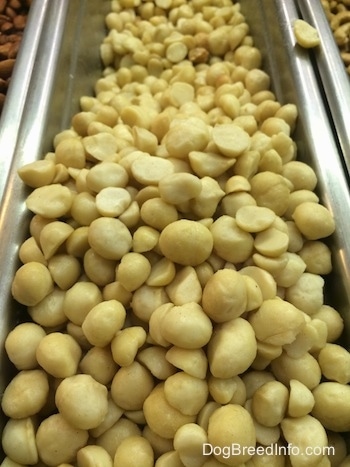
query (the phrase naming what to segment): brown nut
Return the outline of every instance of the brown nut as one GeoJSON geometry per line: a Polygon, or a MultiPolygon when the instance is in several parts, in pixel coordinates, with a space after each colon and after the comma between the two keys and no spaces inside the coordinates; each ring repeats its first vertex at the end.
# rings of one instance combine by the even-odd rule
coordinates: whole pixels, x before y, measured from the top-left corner
{"type": "Polygon", "coordinates": [[[15,62],[15,59],[6,59],[8,60],[0,61],[0,77],[3,77],[1,78],[6,79],[10,77],[12,73],[15,62]]]}

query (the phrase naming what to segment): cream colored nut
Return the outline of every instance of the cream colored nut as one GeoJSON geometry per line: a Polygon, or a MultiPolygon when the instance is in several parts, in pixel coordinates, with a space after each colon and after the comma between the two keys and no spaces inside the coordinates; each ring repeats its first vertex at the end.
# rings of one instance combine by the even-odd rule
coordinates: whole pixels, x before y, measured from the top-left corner
{"type": "MultiPolygon", "coordinates": [[[[176,268],[173,262],[164,257],[152,265],[150,273],[146,281],[147,286],[152,286],[161,287],[170,284],[173,280],[176,274],[176,268]]],[[[135,244],[135,238],[134,241],[135,244]]]]}
{"type": "Polygon", "coordinates": [[[77,113],[73,115],[71,123],[74,130],[81,136],[87,136],[87,130],[90,123],[96,121],[96,115],[94,112],[85,110],[77,113]]]}
{"type": "Polygon", "coordinates": [[[253,245],[254,239],[252,235],[239,227],[235,219],[229,215],[223,215],[215,220],[210,229],[213,239],[214,252],[225,260],[235,264],[244,262],[251,256],[253,249],[253,245]]]}
{"type": "Polygon", "coordinates": [[[231,269],[222,269],[213,274],[206,284],[203,290],[202,303],[203,310],[215,323],[221,323],[235,318],[241,315],[246,311],[247,301],[247,288],[243,276],[238,272],[231,269]]]}
{"type": "Polygon", "coordinates": [[[208,343],[212,334],[212,323],[199,304],[195,303],[187,303],[181,306],[174,306],[167,310],[160,324],[160,330],[161,334],[165,340],[174,345],[187,349],[197,349],[202,347],[208,343]],[[195,335],[193,333],[193,329],[197,329],[195,335]]]}
{"type": "Polygon", "coordinates": [[[158,144],[158,140],[155,134],[148,130],[144,128],[138,127],[134,127],[132,130],[134,139],[134,143],[138,150],[151,154],[153,154],[156,152],[158,144]]]}
{"type": "Polygon", "coordinates": [[[138,157],[131,165],[131,172],[136,181],[144,185],[157,185],[163,177],[167,176],[174,173],[174,166],[170,160],[158,157],[148,156],[149,155],[138,157]]]}
{"type": "Polygon", "coordinates": [[[174,446],[175,450],[179,453],[180,458],[184,464],[191,465],[191,463],[203,462],[205,460],[205,456],[203,453],[203,446],[207,441],[207,434],[205,430],[196,423],[189,423],[179,428],[176,433],[174,439],[174,446]]]}
{"type": "Polygon", "coordinates": [[[74,230],[72,226],[62,221],[53,221],[42,228],[40,235],[40,246],[43,252],[45,259],[47,260],[51,258],[63,244],[74,230]]]}
{"type": "MultiPolygon", "coordinates": [[[[297,228],[294,222],[295,221],[286,221],[287,231],[289,236],[289,240],[288,251],[292,253],[298,253],[300,256],[300,251],[301,251],[304,245],[304,240],[300,232],[297,228]]],[[[326,258],[325,260],[325,264],[327,262],[326,258]]],[[[312,271],[307,271],[310,272],[314,272],[312,271]]]]}
{"type": "Polygon", "coordinates": [[[96,160],[99,161],[103,161],[107,160],[113,156],[117,152],[118,146],[117,140],[115,136],[111,134],[106,132],[102,132],[91,136],[87,136],[82,139],[82,142],[86,152],[96,160]]]}
{"type": "Polygon", "coordinates": [[[263,301],[263,295],[261,290],[256,280],[248,275],[241,274],[244,280],[247,293],[247,300],[246,311],[250,311],[254,310],[258,308],[262,305],[263,301]]]}
{"type": "Polygon", "coordinates": [[[300,204],[296,207],[292,216],[298,228],[305,237],[309,240],[315,240],[329,236],[335,231],[335,222],[330,211],[325,207],[319,204],[311,202],[305,202],[300,204]]]}
{"type": "Polygon", "coordinates": [[[50,272],[46,266],[37,262],[28,262],[19,268],[16,272],[12,283],[11,290],[14,299],[20,303],[27,306],[33,306],[37,304],[52,292],[54,284],[50,272]]]}
{"type": "Polygon", "coordinates": [[[132,200],[130,193],[126,189],[119,187],[107,187],[101,189],[96,196],[96,207],[98,212],[101,216],[112,217],[117,217],[123,214],[130,205],[132,200]]]}
{"type": "Polygon", "coordinates": [[[88,241],[88,226],[83,226],[75,229],[67,240],[66,243],[66,247],[67,253],[78,258],[83,258],[86,252],[90,247],[88,241]]]}
{"type": "Polygon", "coordinates": [[[170,156],[182,159],[186,158],[191,151],[200,151],[204,150],[210,140],[210,136],[207,124],[199,118],[195,117],[189,117],[182,120],[179,120],[172,123],[169,130],[164,137],[164,144],[170,156]]]}
{"type": "Polygon", "coordinates": [[[136,252],[141,253],[152,250],[157,244],[159,239],[159,232],[155,229],[149,226],[139,226],[135,231],[133,235],[133,251],[136,252]]]}
{"type": "Polygon", "coordinates": [[[104,419],[108,410],[107,393],[107,388],[95,380],[89,375],[77,374],[66,378],[58,385],[55,395],[55,402],[59,412],[74,428],[82,430],[88,430],[97,427],[104,419]]]}
{"type": "Polygon", "coordinates": [[[228,404],[215,410],[209,419],[208,432],[208,441],[211,446],[219,446],[223,448],[237,443],[242,449],[242,453],[230,458],[230,464],[228,464],[223,454],[223,450],[219,455],[214,453],[214,457],[221,462],[223,462],[227,465],[237,466],[249,460],[253,456],[249,451],[248,447],[255,447],[256,443],[256,435],[253,420],[251,416],[247,410],[241,406],[236,404],[228,404]],[[225,431],[221,428],[225,426],[225,431]],[[247,449],[243,450],[243,446],[247,449]]]}
{"type": "MultiPolygon", "coordinates": [[[[281,118],[286,121],[286,123],[290,126],[292,134],[295,128],[298,115],[298,109],[296,105],[294,104],[288,103],[283,105],[275,112],[275,117],[281,118]]],[[[309,168],[307,168],[308,172],[309,168]]]]}
{"type": "Polygon", "coordinates": [[[314,397],[311,391],[304,384],[297,380],[292,379],[290,382],[290,391],[288,404],[288,408],[287,412],[290,417],[302,417],[310,413],[314,406],[315,402],[314,397]]]}
{"type": "Polygon", "coordinates": [[[298,358],[291,358],[286,352],[282,352],[281,356],[271,362],[271,369],[276,378],[284,384],[288,385],[291,379],[295,379],[304,384],[308,389],[312,390],[320,383],[321,375],[321,370],[317,361],[311,354],[306,352],[298,358]]]}
{"type": "Polygon", "coordinates": [[[332,263],[331,252],[329,248],[326,244],[321,241],[314,240],[316,241],[308,241],[303,244],[302,248],[298,250],[298,253],[306,264],[306,272],[315,274],[324,275],[329,274],[332,270],[332,263]]]}
{"type": "Polygon", "coordinates": [[[144,402],[153,389],[155,383],[151,372],[138,362],[134,361],[130,365],[120,368],[115,375],[111,384],[111,396],[117,406],[125,410],[141,410],[144,402]]]}
{"type": "Polygon", "coordinates": [[[262,255],[258,253],[254,253],[252,256],[253,261],[256,266],[268,272],[273,275],[280,273],[286,266],[288,261],[287,255],[283,254],[279,257],[269,257],[262,255]]]}
{"type": "Polygon", "coordinates": [[[59,326],[67,322],[67,318],[64,312],[63,307],[65,292],[61,290],[57,287],[55,287],[52,292],[48,295],[36,305],[28,307],[28,312],[33,321],[38,324],[45,327],[52,328],[59,326]]]}
{"type": "Polygon", "coordinates": [[[308,190],[312,191],[315,189],[317,182],[317,178],[315,173],[313,169],[305,163],[300,161],[291,161],[283,165],[282,171],[282,175],[289,180],[290,180],[294,187],[293,191],[298,190],[308,190]]]}
{"type": "Polygon", "coordinates": [[[318,320],[312,320],[307,323],[299,333],[294,341],[290,344],[286,344],[282,347],[287,353],[290,357],[298,358],[308,351],[314,352],[325,346],[326,342],[326,336],[327,332],[325,324],[318,320]]]}
{"type": "Polygon", "coordinates": [[[320,38],[318,32],[315,28],[305,21],[300,19],[294,20],[293,30],[297,43],[304,48],[312,48],[318,46],[320,43],[320,38]]]}
{"type": "Polygon", "coordinates": [[[43,186],[51,184],[54,178],[56,171],[55,165],[53,161],[49,160],[40,160],[27,164],[22,167],[18,169],[18,174],[24,183],[29,186],[33,188],[37,188],[43,186]]]}
{"type": "Polygon", "coordinates": [[[230,118],[235,119],[239,114],[241,109],[241,105],[239,100],[235,95],[227,93],[225,93],[219,97],[219,104],[227,116],[228,115],[230,118]]]}
{"type": "Polygon", "coordinates": [[[41,263],[47,265],[46,261],[43,254],[34,237],[30,237],[24,241],[20,246],[19,251],[19,257],[20,261],[24,264],[32,261],[41,263]]]}
{"type": "Polygon", "coordinates": [[[124,224],[118,219],[107,217],[102,217],[95,220],[90,224],[88,232],[88,240],[90,245],[98,254],[104,258],[117,260],[122,258],[122,256],[130,250],[132,245],[132,237],[130,232],[124,224]]]}
{"type": "Polygon", "coordinates": [[[67,334],[75,340],[75,341],[80,347],[84,351],[91,348],[91,346],[84,335],[82,331],[81,326],[75,324],[69,321],[68,322],[66,326],[67,334]]]}
{"type": "Polygon", "coordinates": [[[234,158],[239,156],[245,151],[249,149],[250,145],[250,138],[249,134],[240,127],[234,124],[223,124],[214,126],[212,133],[212,137],[214,142],[218,148],[221,154],[227,157],[234,158]]]}
{"type": "Polygon", "coordinates": [[[166,293],[164,287],[152,287],[147,285],[143,285],[133,293],[131,304],[134,313],[137,317],[143,321],[148,322],[152,314],[156,309],[158,307],[165,303],[169,303],[169,298],[166,293]]]}
{"type": "Polygon", "coordinates": [[[201,219],[210,218],[214,216],[219,206],[219,204],[225,193],[224,192],[217,181],[210,177],[206,176],[201,179],[202,189],[199,195],[195,198],[190,201],[190,209],[192,213],[196,216],[201,219]]]}
{"type": "Polygon", "coordinates": [[[152,269],[151,264],[147,258],[143,255],[139,253],[133,252],[129,252],[124,255],[121,260],[118,266],[116,278],[121,284],[125,289],[131,292],[139,288],[143,283],[147,281],[152,269]]]}
{"type": "Polygon", "coordinates": [[[53,332],[44,337],[40,342],[37,348],[36,355],[38,363],[46,372],[55,377],[59,378],[63,378],[74,375],[76,373],[82,353],[81,349],[77,342],[69,335],[58,332],[53,332]]]}
{"type": "Polygon", "coordinates": [[[34,421],[31,417],[29,417],[16,420],[17,419],[11,419],[7,421],[2,434],[2,445],[4,452],[13,463],[14,464],[9,464],[9,467],[15,467],[28,464],[28,462],[32,465],[36,464],[39,460],[38,451],[36,444],[35,433],[36,427],[34,421]]]}
{"type": "Polygon", "coordinates": [[[155,465],[157,467],[181,467],[184,465],[183,464],[180,458],[179,453],[174,450],[168,450],[170,451],[164,453],[157,458],[155,465]]]}
{"type": "Polygon", "coordinates": [[[52,185],[43,186],[35,189],[27,198],[26,205],[29,210],[46,218],[52,219],[61,217],[67,214],[71,207],[73,200],[73,194],[69,188],[60,184],[50,184],[52,185]]]}
{"type": "Polygon", "coordinates": [[[195,266],[201,263],[207,259],[211,253],[213,245],[213,238],[209,230],[200,223],[185,219],[181,219],[166,226],[161,233],[159,239],[159,246],[164,256],[173,262],[184,265],[195,266]]]}
{"type": "Polygon", "coordinates": [[[242,229],[248,232],[253,233],[259,232],[264,230],[270,227],[275,219],[276,215],[271,209],[259,206],[243,206],[237,210],[236,217],[236,221],[238,226],[242,229]]]}
{"type": "Polygon", "coordinates": [[[166,292],[170,300],[174,305],[179,306],[183,305],[190,302],[200,303],[202,296],[202,288],[200,283],[195,269],[191,266],[185,266],[177,271],[179,272],[175,272],[175,276],[170,284],[166,286],[166,292]]]}
{"type": "Polygon", "coordinates": [[[49,389],[48,376],[43,370],[35,369],[33,370],[23,370],[16,374],[7,386],[2,395],[1,407],[6,416],[17,419],[30,417],[37,414],[44,406],[48,397],[49,389]]]}
{"type": "Polygon", "coordinates": [[[260,153],[256,150],[248,150],[243,154],[236,160],[234,172],[238,175],[245,177],[249,179],[257,173],[261,157],[260,158],[260,153]]]}
{"type": "Polygon", "coordinates": [[[289,391],[285,385],[278,381],[272,381],[264,384],[257,389],[254,394],[252,400],[252,411],[255,418],[259,423],[267,427],[273,427],[279,425],[284,418],[287,408],[289,396],[289,391]]]}
{"type": "Polygon", "coordinates": [[[36,358],[36,350],[39,343],[46,333],[42,327],[35,323],[27,322],[16,325],[10,332],[9,332],[5,340],[4,346],[8,357],[18,370],[28,370],[35,369],[38,365],[36,358]]]}
{"type": "MultiPolygon", "coordinates": [[[[91,436],[97,439],[96,444],[104,447],[111,455],[115,454],[111,450],[107,448],[110,443],[107,441],[105,444],[102,440],[103,434],[108,432],[112,427],[115,428],[114,434],[121,429],[126,428],[126,434],[139,434],[139,429],[132,423],[128,420],[121,418],[123,414],[123,410],[116,405],[109,394],[108,399],[108,411],[106,416],[103,422],[96,428],[90,430],[91,436]],[[119,420],[121,423],[117,424],[119,420]]],[[[108,435],[113,435],[113,428],[110,433],[106,435],[107,440],[111,437],[108,435]]]]}
{"type": "Polygon", "coordinates": [[[96,381],[107,386],[112,380],[118,368],[117,364],[114,361],[109,347],[93,347],[87,351],[81,360],[79,364],[79,369],[81,373],[88,374],[92,376],[96,381]]]}
{"type": "Polygon", "coordinates": [[[252,69],[247,72],[244,83],[246,88],[252,96],[258,92],[268,90],[270,86],[270,78],[268,74],[262,70],[258,69],[252,69]]]}
{"type": "MultiPolygon", "coordinates": [[[[188,103],[193,102],[195,95],[195,90],[192,84],[187,83],[178,81],[179,82],[173,82],[165,94],[169,100],[169,104],[175,107],[179,108],[188,103]]],[[[174,46],[170,46],[165,53],[168,53],[169,48],[174,46]]],[[[185,48],[183,50],[187,49],[184,43],[185,48]]]]}
{"type": "Polygon", "coordinates": [[[261,254],[265,255],[269,257],[278,257],[287,251],[289,243],[289,235],[273,227],[271,227],[259,233],[255,236],[254,245],[255,249],[261,254]]]}
{"type": "Polygon", "coordinates": [[[153,115],[151,111],[145,106],[128,104],[120,110],[120,116],[123,122],[131,128],[135,126],[147,129],[151,128],[152,120],[153,115]]]}
{"type": "Polygon", "coordinates": [[[170,405],[186,415],[197,415],[201,409],[205,404],[207,400],[209,392],[207,383],[204,379],[197,378],[181,371],[179,371],[165,380],[164,385],[164,394],[167,401],[170,405]],[[196,397],[192,396],[196,393],[196,397]]]}
{"type": "Polygon", "coordinates": [[[137,467],[141,465],[145,467],[153,467],[154,463],[154,453],[151,445],[148,440],[140,436],[131,436],[126,438],[121,442],[117,448],[114,459],[114,466],[116,467],[120,465],[128,465],[131,467],[137,467]]]}
{"type": "Polygon", "coordinates": [[[78,259],[71,255],[61,254],[57,254],[52,256],[48,262],[48,266],[47,266],[54,281],[58,286],[61,290],[67,290],[75,284],[78,280],[81,274],[81,265],[78,259]]]}
{"type": "Polygon", "coordinates": [[[94,445],[87,445],[80,449],[77,453],[77,465],[80,467],[92,467],[95,465],[99,465],[107,467],[113,467],[113,461],[110,455],[105,449],[100,446],[94,445]]]}
{"type": "Polygon", "coordinates": [[[290,192],[290,188],[286,179],[279,174],[267,171],[259,173],[252,177],[251,181],[251,194],[255,199],[258,206],[266,207],[272,210],[276,215],[281,216],[284,214],[287,209],[290,192]]]}
{"type": "Polygon", "coordinates": [[[337,382],[323,382],[312,391],[315,399],[315,405],[311,413],[311,415],[321,422],[324,427],[329,430],[340,433],[349,431],[350,422],[349,395],[350,389],[349,385],[341,384],[337,382]]]}
{"type": "Polygon", "coordinates": [[[144,329],[140,326],[133,326],[120,330],[113,339],[111,343],[111,349],[114,361],[121,366],[127,366],[131,364],[134,360],[136,355],[139,348],[142,347],[146,340],[146,333],[144,329]]]}
{"type": "MultiPolygon", "coordinates": [[[[136,423],[124,417],[121,417],[122,413],[118,407],[116,412],[112,418],[116,419],[111,425],[107,422],[107,430],[105,425],[102,431],[98,436],[96,440],[96,444],[102,447],[109,453],[113,459],[117,448],[122,441],[127,437],[136,435],[139,436],[141,435],[141,431],[136,423]]],[[[95,434],[95,432],[100,433],[99,426],[97,429],[92,430],[95,434]]],[[[103,421],[102,425],[105,423],[103,421]]]]}
{"type": "Polygon", "coordinates": [[[193,423],[196,417],[193,415],[185,415],[169,404],[165,396],[164,383],[159,383],[152,391],[145,401],[143,408],[146,421],[150,428],[157,434],[167,439],[170,439],[174,438],[176,431],[182,426],[188,423],[193,423]]]}
{"type": "Polygon", "coordinates": [[[160,197],[156,197],[146,200],[142,205],[140,211],[140,216],[143,222],[148,225],[148,226],[158,230],[163,230],[167,226],[178,220],[178,212],[176,207],[163,201],[160,197]]]}
{"type": "Polygon", "coordinates": [[[127,291],[118,281],[114,281],[107,284],[103,287],[102,294],[104,300],[116,300],[122,303],[126,308],[130,305],[132,297],[132,293],[127,291]]]}
{"type": "Polygon", "coordinates": [[[321,349],[321,350],[318,356],[318,361],[321,368],[322,373],[328,380],[337,382],[343,384],[348,384],[350,380],[350,355],[348,351],[343,347],[337,344],[327,343],[325,347],[321,349]]]}
{"type": "Polygon", "coordinates": [[[288,207],[285,213],[285,217],[288,219],[292,219],[292,216],[295,210],[298,205],[305,202],[309,202],[318,203],[319,199],[317,195],[313,192],[309,190],[296,190],[291,193],[289,199],[288,203],[288,207]]]}
{"type": "Polygon", "coordinates": [[[318,319],[325,323],[327,327],[327,342],[334,342],[340,337],[342,333],[344,328],[344,324],[343,319],[339,312],[331,306],[327,305],[323,305],[317,312],[312,315],[313,319],[318,319]]]}
{"type": "Polygon", "coordinates": [[[95,306],[89,311],[82,324],[82,329],[86,337],[91,344],[95,346],[104,347],[108,345],[112,340],[117,332],[124,326],[126,316],[126,312],[124,306],[116,300],[111,300],[107,301],[103,301],[95,306]]]}
{"type": "Polygon", "coordinates": [[[250,191],[251,187],[248,179],[240,175],[234,175],[227,180],[225,184],[225,193],[230,193],[244,191],[250,191]]]}
{"type": "Polygon", "coordinates": [[[271,273],[259,267],[255,266],[247,266],[239,270],[240,274],[246,275],[250,277],[255,280],[261,290],[262,296],[264,300],[271,299],[275,298],[277,293],[277,286],[275,281],[271,273]]]}
{"type": "Polygon", "coordinates": [[[236,382],[240,379],[238,376],[230,378],[217,378],[211,375],[210,374],[208,381],[208,386],[210,394],[214,401],[220,404],[224,405],[231,402],[233,398],[238,387],[238,382],[236,382]]]}
{"type": "Polygon", "coordinates": [[[170,303],[168,297],[167,298],[164,303],[155,308],[152,312],[149,318],[149,335],[152,342],[166,348],[172,345],[164,337],[162,332],[162,328],[161,328],[164,317],[167,313],[174,305],[170,303]]]}
{"type": "Polygon", "coordinates": [[[286,290],[286,299],[295,306],[306,313],[310,315],[316,312],[323,305],[324,299],[324,295],[323,291],[325,279],[319,275],[304,272],[297,281],[297,282],[286,290]]]}
{"type": "Polygon", "coordinates": [[[86,445],[89,436],[88,431],[75,428],[69,423],[65,419],[61,414],[54,414],[43,420],[39,426],[36,435],[36,439],[37,447],[40,459],[47,465],[52,467],[64,463],[74,462],[77,452],[86,445]]]}
{"type": "Polygon", "coordinates": [[[55,153],[56,163],[60,163],[67,167],[77,168],[81,169],[85,167],[86,159],[86,154],[84,146],[82,142],[79,138],[74,137],[72,138],[66,138],[59,142],[55,148],[55,153]]]}
{"type": "Polygon", "coordinates": [[[298,280],[304,272],[306,268],[306,265],[302,259],[298,254],[294,253],[287,252],[282,255],[282,257],[287,258],[287,262],[283,269],[274,273],[274,277],[276,282],[278,286],[287,288],[293,286],[298,280]]]}
{"type": "Polygon", "coordinates": [[[93,191],[97,193],[104,188],[111,187],[119,187],[123,188],[127,185],[129,177],[127,172],[123,166],[117,163],[108,161],[104,161],[93,166],[89,171],[86,177],[86,181],[88,189],[93,191]]]}
{"type": "Polygon", "coordinates": [[[263,153],[258,167],[260,172],[268,171],[277,173],[281,173],[282,171],[282,161],[280,156],[276,150],[274,149],[269,149],[263,153]]]}
{"type": "Polygon", "coordinates": [[[68,319],[74,323],[74,324],[81,325],[89,312],[93,307],[102,301],[102,294],[97,285],[92,282],[81,281],[75,284],[66,292],[63,305],[63,310],[68,319]]]}
{"type": "Polygon", "coordinates": [[[287,418],[282,421],[281,426],[283,435],[288,443],[290,443],[298,447],[297,452],[290,454],[290,458],[294,465],[299,467],[319,464],[324,455],[324,452],[328,444],[327,434],[320,422],[310,415],[305,415],[304,417],[296,418],[287,418]]]}
{"type": "Polygon", "coordinates": [[[188,173],[176,173],[172,174],[163,176],[158,185],[160,197],[167,203],[176,205],[188,201],[193,198],[194,198],[200,194],[202,187],[201,183],[199,178],[192,174],[188,173]]]}
{"type": "Polygon", "coordinates": [[[260,131],[264,133],[269,136],[277,135],[282,132],[289,136],[291,131],[289,124],[284,120],[282,118],[274,117],[269,117],[263,121],[260,127],[260,131]]]}
{"type": "Polygon", "coordinates": [[[212,152],[191,151],[188,156],[191,167],[194,173],[199,177],[203,177],[207,176],[211,177],[216,178],[223,174],[237,162],[234,158],[228,158],[219,154],[212,152]]]}
{"type": "MultiPolygon", "coordinates": [[[[243,407],[249,412],[253,419],[256,435],[256,443],[265,446],[269,446],[273,444],[278,443],[281,435],[279,426],[267,427],[259,423],[254,417],[252,411],[252,400],[247,400],[243,407]]],[[[278,466],[280,456],[275,456],[265,453],[265,456],[263,453],[261,458],[259,454],[259,461],[263,462],[267,460],[270,465],[274,465],[274,461],[278,466]],[[271,458],[276,460],[269,461],[271,458]]],[[[256,458],[257,456],[256,454],[252,459],[256,458]]]]}
{"type": "Polygon", "coordinates": [[[114,281],[115,277],[115,269],[117,264],[115,260],[105,258],[97,253],[94,249],[90,248],[85,254],[83,259],[84,271],[88,279],[92,282],[98,286],[102,287],[114,281]]]}
{"type": "Polygon", "coordinates": [[[153,345],[143,349],[138,352],[137,357],[137,361],[146,367],[151,373],[154,377],[160,380],[164,380],[176,372],[175,366],[166,358],[167,350],[163,347],[153,345]]]}
{"type": "Polygon", "coordinates": [[[242,318],[238,317],[230,321],[216,325],[212,337],[209,342],[207,352],[210,371],[212,375],[218,378],[230,378],[239,375],[248,369],[256,357],[257,349],[255,334],[253,329],[249,322],[242,318]]]}
{"type": "Polygon", "coordinates": [[[208,262],[204,262],[199,265],[195,267],[195,272],[196,270],[197,277],[202,287],[204,287],[206,283],[214,272],[213,266],[207,261],[208,262]]]}
{"type": "Polygon", "coordinates": [[[171,364],[190,375],[199,378],[203,379],[206,377],[208,364],[207,358],[205,352],[201,349],[186,349],[176,346],[172,346],[166,353],[166,358],[171,364]]]}

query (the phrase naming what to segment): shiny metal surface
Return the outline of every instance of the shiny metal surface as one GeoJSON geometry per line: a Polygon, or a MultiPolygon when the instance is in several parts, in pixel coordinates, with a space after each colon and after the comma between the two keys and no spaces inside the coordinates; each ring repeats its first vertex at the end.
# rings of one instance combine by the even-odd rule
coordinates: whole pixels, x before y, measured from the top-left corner
{"type": "MultiPolygon", "coordinates": [[[[110,1],[78,0],[59,0],[51,3],[45,14],[45,26],[38,40],[35,65],[21,101],[22,114],[15,130],[16,134],[12,162],[7,160],[6,179],[3,183],[5,190],[0,209],[0,226],[2,245],[0,252],[0,263],[3,269],[0,285],[0,392],[2,392],[9,379],[11,368],[7,361],[3,347],[4,340],[8,332],[21,317],[22,308],[12,300],[10,290],[13,275],[18,265],[17,253],[19,245],[26,238],[29,218],[24,201],[28,192],[19,179],[16,173],[18,167],[39,158],[52,147],[52,139],[55,134],[69,126],[71,117],[78,110],[79,96],[93,94],[93,86],[100,73],[99,45],[104,35],[104,17],[110,1]]],[[[327,281],[327,303],[332,304],[343,314],[347,327],[350,331],[349,305],[350,301],[350,217],[349,213],[350,199],[347,181],[344,175],[336,139],[333,133],[309,53],[296,46],[292,30],[292,21],[299,16],[292,0],[241,0],[242,10],[246,17],[257,47],[263,52],[265,70],[270,74],[274,91],[282,103],[293,102],[299,107],[299,118],[294,137],[298,145],[298,158],[312,165],[319,179],[318,190],[321,200],[332,212],[336,220],[337,230],[330,240],[333,253],[334,272],[327,281]]],[[[0,432],[4,422],[0,417],[0,432]]]]}
{"type": "Polygon", "coordinates": [[[350,175],[350,134],[349,130],[350,112],[350,78],[346,71],[327,19],[322,7],[321,2],[310,0],[298,0],[297,3],[302,17],[311,24],[318,30],[321,41],[321,45],[313,50],[314,55],[320,75],[320,77],[329,106],[330,112],[344,157],[344,162],[348,172],[350,175]]]}
{"type": "Polygon", "coordinates": [[[17,139],[18,130],[20,126],[25,103],[32,76],[33,67],[34,67],[42,32],[43,30],[50,1],[48,0],[34,0],[29,12],[27,23],[11,80],[0,121],[0,201],[2,196],[10,169],[13,155],[17,139]]]}

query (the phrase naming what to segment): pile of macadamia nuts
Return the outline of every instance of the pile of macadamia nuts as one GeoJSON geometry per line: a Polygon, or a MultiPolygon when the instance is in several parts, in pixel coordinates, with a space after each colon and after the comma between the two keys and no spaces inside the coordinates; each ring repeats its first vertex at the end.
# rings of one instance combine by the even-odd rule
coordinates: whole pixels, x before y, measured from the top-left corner
{"type": "Polygon", "coordinates": [[[324,284],[332,270],[331,253],[325,239],[335,231],[335,221],[314,192],[318,181],[312,168],[297,159],[297,147],[292,137],[297,117],[296,106],[277,102],[239,5],[228,0],[157,0],[148,3],[137,0],[113,0],[106,21],[109,32],[100,48],[105,71],[95,86],[96,97],[81,96],[81,111],[72,117],[71,127],[55,136],[52,153],[19,169],[19,176],[32,190],[25,203],[33,214],[28,237],[19,248],[20,266],[12,283],[13,298],[28,308],[28,316],[8,334],[5,344],[8,357],[18,371],[1,396],[1,407],[8,420],[1,437],[6,458],[0,466],[123,467],[316,466],[349,466],[343,434],[350,431],[350,353],[337,343],[344,327],[340,313],[324,300],[324,284]]]}
{"type": "Polygon", "coordinates": [[[341,57],[346,68],[347,73],[350,75],[350,0],[321,0],[321,2],[333,34],[336,43],[339,49],[341,57]]]}

